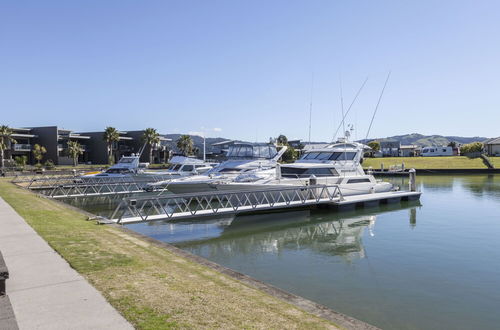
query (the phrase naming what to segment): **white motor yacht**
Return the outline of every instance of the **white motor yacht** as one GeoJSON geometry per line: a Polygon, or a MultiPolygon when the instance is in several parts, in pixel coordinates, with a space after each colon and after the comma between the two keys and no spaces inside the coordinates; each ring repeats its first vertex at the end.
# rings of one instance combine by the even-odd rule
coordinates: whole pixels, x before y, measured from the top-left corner
{"type": "Polygon", "coordinates": [[[85,174],[80,177],[81,180],[86,181],[90,181],[93,179],[104,178],[115,179],[128,178],[132,178],[139,175],[143,173],[143,167],[139,160],[139,156],[133,154],[130,156],[125,156],[120,159],[117,163],[113,165],[105,171],[94,172],[90,172],[85,174]]]}
{"type": "Polygon", "coordinates": [[[377,180],[371,175],[366,175],[361,165],[364,151],[370,148],[360,143],[340,141],[329,145],[321,149],[314,149],[304,153],[302,157],[294,163],[281,165],[272,174],[256,176],[251,173],[242,173],[230,182],[221,182],[214,184],[214,189],[222,191],[237,191],[260,190],[271,188],[309,185],[313,184],[338,185],[343,195],[352,195],[393,191],[394,186],[390,183],[377,180]]]}
{"type": "Polygon", "coordinates": [[[149,183],[143,188],[147,191],[151,191],[167,187],[171,180],[183,177],[203,174],[211,170],[215,166],[219,164],[215,163],[212,163],[201,160],[195,158],[182,156],[175,156],[169,161],[170,165],[167,171],[163,171],[153,172],[154,174],[165,176],[165,180],[156,182],[149,183]]]}
{"type": "Polygon", "coordinates": [[[204,192],[216,190],[216,185],[231,182],[237,177],[243,174],[250,175],[257,177],[267,177],[274,174],[277,162],[286,150],[285,146],[278,152],[276,148],[273,144],[259,144],[237,143],[230,146],[227,155],[227,160],[202,175],[198,175],[171,180],[166,187],[167,190],[178,194],[183,193],[204,192]]]}

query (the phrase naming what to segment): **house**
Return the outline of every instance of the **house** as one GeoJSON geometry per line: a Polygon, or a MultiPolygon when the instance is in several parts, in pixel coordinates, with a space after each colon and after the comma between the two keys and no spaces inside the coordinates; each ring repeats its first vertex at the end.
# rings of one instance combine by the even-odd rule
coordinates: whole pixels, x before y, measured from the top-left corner
{"type": "Polygon", "coordinates": [[[485,151],[488,156],[500,156],[500,137],[495,138],[489,139],[483,142],[485,151]]]}
{"type": "Polygon", "coordinates": [[[380,153],[381,151],[383,157],[398,157],[400,153],[400,150],[401,144],[399,141],[391,140],[387,140],[385,141],[381,141],[380,144],[380,153]]]}
{"type": "Polygon", "coordinates": [[[420,156],[421,148],[420,146],[416,145],[401,145],[399,151],[399,156],[402,157],[411,157],[420,156]]]}

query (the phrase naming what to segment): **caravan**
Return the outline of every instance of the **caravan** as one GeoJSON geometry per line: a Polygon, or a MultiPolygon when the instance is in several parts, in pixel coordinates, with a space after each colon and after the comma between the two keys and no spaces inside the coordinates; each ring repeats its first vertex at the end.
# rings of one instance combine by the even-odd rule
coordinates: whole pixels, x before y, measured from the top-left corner
{"type": "Polygon", "coordinates": [[[425,147],[422,149],[421,156],[427,157],[442,156],[453,156],[454,152],[453,147],[438,147],[435,146],[431,147],[425,147]]]}

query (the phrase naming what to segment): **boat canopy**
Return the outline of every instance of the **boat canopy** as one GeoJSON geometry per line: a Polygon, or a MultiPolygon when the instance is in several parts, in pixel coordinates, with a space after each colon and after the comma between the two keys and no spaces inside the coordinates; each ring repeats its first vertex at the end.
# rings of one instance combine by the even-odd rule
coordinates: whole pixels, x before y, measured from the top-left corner
{"type": "Polygon", "coordinates": [[[230,146],[227,155],[228,158],[255,158],[272,159],[277,153],[276,146],[269,144],[235,144],[230,146]]]}

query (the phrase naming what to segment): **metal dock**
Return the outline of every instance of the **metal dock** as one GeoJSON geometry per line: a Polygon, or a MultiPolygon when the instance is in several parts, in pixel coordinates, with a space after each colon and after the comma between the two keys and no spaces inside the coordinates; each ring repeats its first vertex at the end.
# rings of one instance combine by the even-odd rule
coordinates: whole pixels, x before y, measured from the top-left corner
{"type": "Polygon", "coordinates": [[[94,177],[83,180],[78,176],[68,175],[62,176],[37,176],[15,180],[11,181],[20,186],[37,192],[48,197],[55,198],[80,197],[110,195],[127,194],[143,192],[144,186],[148,183],[156,182],[165,180],[165,177],[152,175],[147,177],[133,178],[128,177],[116,178],[94,177]]]}
{"type": "Polygon", "coordinates": [[[344,209],[359,206],[373,206],[379,203],[395,203],[404,200],[416,200],[420,198],[421,192],[415,191],[396,191],[348,196],[343,196],[339,185],[315,185],[285,188],[275,188],[256,191],[241,191],[215,192],[191,194],[168,195],[132,198],[128,197],[124,198],[108,219],[99,221],[101,223],[108,223],[127,224],[160,220],[180,220],[201,217],[210,217],[275,211],[297,208],[305,208],[328,207],[344,209]]]}

